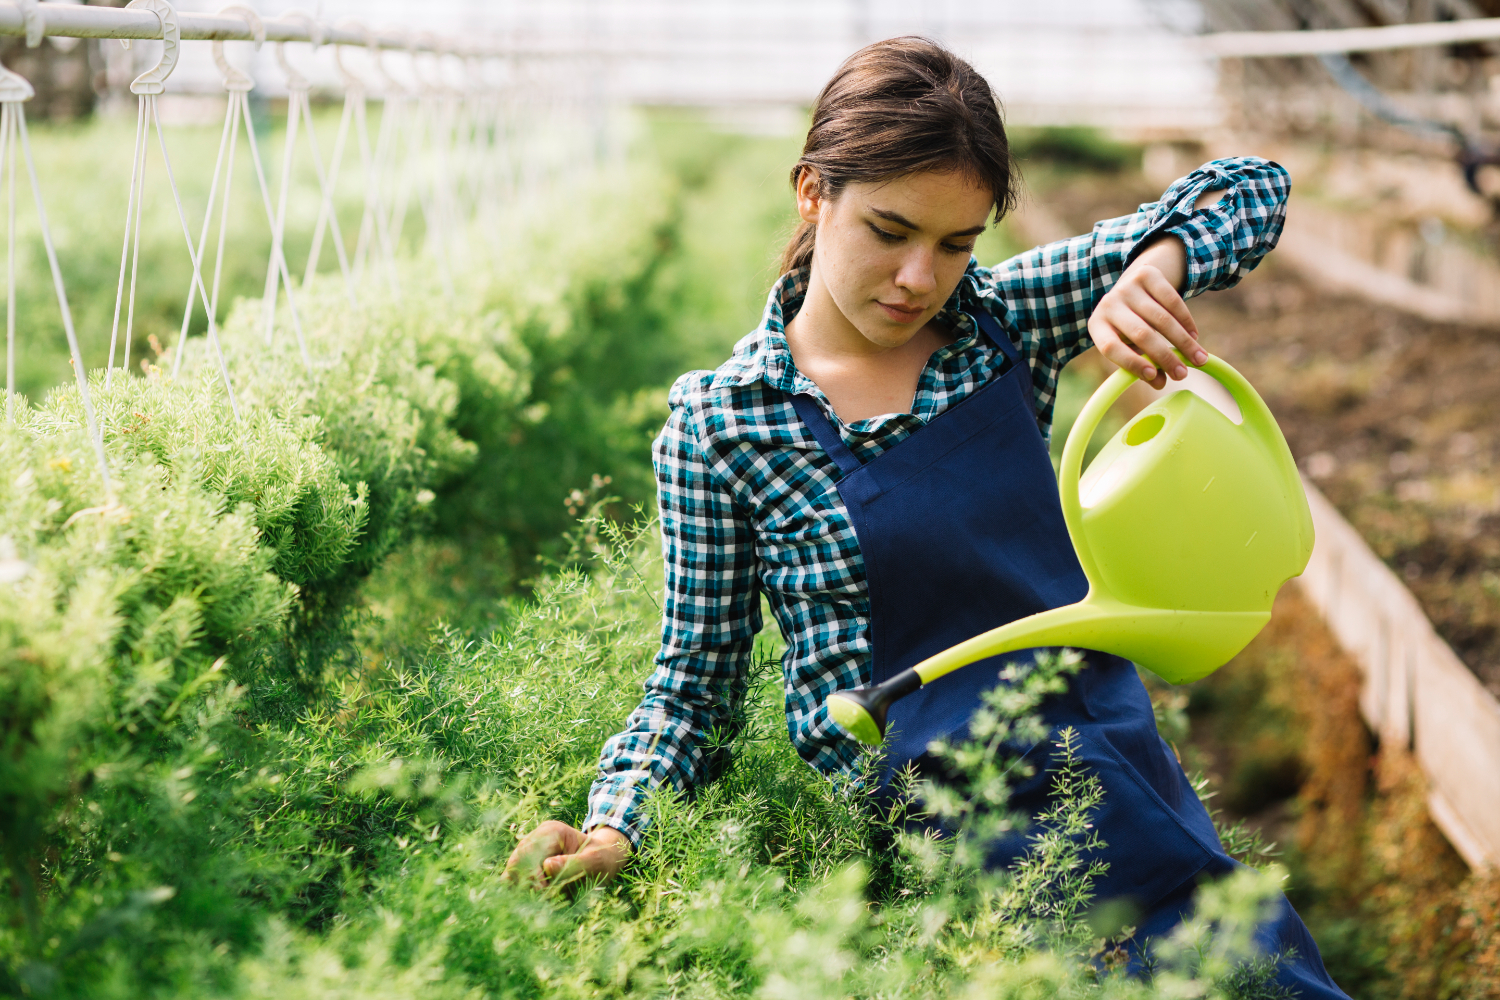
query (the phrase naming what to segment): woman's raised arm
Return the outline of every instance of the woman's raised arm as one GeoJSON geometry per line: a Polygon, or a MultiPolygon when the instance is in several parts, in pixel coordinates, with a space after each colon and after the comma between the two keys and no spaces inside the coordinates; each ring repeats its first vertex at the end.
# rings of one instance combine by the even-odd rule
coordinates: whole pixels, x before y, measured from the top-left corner
{"type": "MultiPolygon", "coordinates": [[[[1142,205],[1134,214],[1096,223],[1090,233],[1032,249],[989,269],[975,268],[981,300],[1007,328],[1020,331],[1022,352],[1031,363],[1041,410],[1049,418],[1053,387],[1063,366],[1095,343],[1090,334],[1090,317],[1136,261],[1166,272],[1162,243],[1177,242],[1183,249],[1180,296],[1183,300],[1204,292],[1232,287],[1275,246],[1283,225],[1290,180],[1283,166],[1254,156],[1213,160],[1172,184],[1158,202],[1142,205]]],[[[1173,311],[1173,318],[1184,326],[1191,322],[1173,311]]],[[[1139,282],[1142,268],[1135,268],[1131,275],[1139,282]]]]}

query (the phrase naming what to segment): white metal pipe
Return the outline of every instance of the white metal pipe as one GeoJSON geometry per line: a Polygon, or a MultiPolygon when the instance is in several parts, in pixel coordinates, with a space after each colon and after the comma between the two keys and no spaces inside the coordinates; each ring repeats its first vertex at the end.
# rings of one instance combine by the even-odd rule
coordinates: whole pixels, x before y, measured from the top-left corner
{"type": "MultiPolygon", "coordinates": [[[[46,36],[119,39],[160,39],[161,22],[152,11],[45,2],[37,6],[44,16],[46,36]]],[[[359,31],[349,26],[319,25],[321,42],[362,46],[372,44],[384,49],[431,52],[469,56],[502,56],[513,51],[498,45],[424,35],[420,39],[404,34],[359,31]]],[[[239,17],[178,11],[181,40],[254,40],[249,24],[239,17]]],[[[266,19],[265,41],[312,41],[313,25],[304,20],[266,19]]],[[[0,36],[24,36],[25,24],[20,6],[0,1],[0,36]]]]}
{"type": "Polygon", "coordinates": [[[1226,32],[1202,36],[1199,40],[1205,51],[1212,56],[1246,58],[1300,56],[1372,51],[1466,43],[1500,39],[1500,17],[1456,21],[1403,24],[1380,27],[1316,30],[1226,32]]]}

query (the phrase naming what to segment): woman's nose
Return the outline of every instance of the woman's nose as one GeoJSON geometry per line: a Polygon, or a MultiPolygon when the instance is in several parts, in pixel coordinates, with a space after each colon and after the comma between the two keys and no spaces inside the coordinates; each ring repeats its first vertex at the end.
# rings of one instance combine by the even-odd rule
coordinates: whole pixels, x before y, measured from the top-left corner
{"type": "Polygon", "coordinates": [[[897,285],[916,296],[928,294],[937,287],[933,264],[935,255],[927,248],[917,248],[904,259],[895,279],[897,285]]]}

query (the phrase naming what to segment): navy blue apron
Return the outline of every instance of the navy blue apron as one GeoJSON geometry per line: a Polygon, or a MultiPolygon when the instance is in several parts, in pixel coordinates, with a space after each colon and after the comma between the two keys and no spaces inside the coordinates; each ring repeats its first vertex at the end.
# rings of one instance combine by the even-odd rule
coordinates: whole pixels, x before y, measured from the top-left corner
{"type": "MultiPolygon", "coordinates": [[[[938,652],[1009,621],[1083,599],[1088,586],[1067,533],[1050,458],[1036,421],[1029,367],[994,318],[981,312],[979,325],[1012,362],[1007,372],[866,464],[855,457],[811,395],[793,396],[794,408],[843,474],[837,488],[856,532],[868,578],[875,684],[938,652]]],[[[1097,900],[1127,899],[1140,915],[1135,942],[1167,933],[1190,911],[1194,886],[1234,870],[1208,815],[1169,748],[1158,734],[1149,697],[1131,662],[1094,651],[1065,693],[1048,698],[1042,713],[1050,727],[1072,726],[1081,734],[1080,755],[1104,786],[1094,825],[1108,845],[1096,856],[1110,866],[1095,887],[1097,900]]],[[[925,748],[935,739],[963,739],[982,691],[997,684],[1001,657],[952,672],[894,704],[888,717],[887,774],[914,762],[919,771],[935,766],[925,748]]],[[[1258,935],[1268,953],[1295,951],[1278,978],[1306,998],[1347,998],[1332,982],[1304,925],[1283,897],[1280,912],[1258,935]]],[[[1048,806],[1050,741],[1028,752],[1037,773],[1014,790],[1013,808],[1035,815],[1048,806]]],[[[1024,838],[1012,837],[992,847],[987,866],[1006,868],[1026,850],[1024,838]]],[[[1030,651],[1005,658],[1031,660],[1030,651]]]]}

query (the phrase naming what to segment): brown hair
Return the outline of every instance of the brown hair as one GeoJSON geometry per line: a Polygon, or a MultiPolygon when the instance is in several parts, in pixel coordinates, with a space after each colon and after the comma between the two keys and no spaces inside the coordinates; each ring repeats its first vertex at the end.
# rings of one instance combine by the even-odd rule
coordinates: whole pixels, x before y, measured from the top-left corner
{"type": "MultiPolygon", "coordinates": [[[[808,166],[818,170],[824,197],[834,197],[850,182],[878,181],[926,170],[961,169],[993,192],[998,219],[1014,206],[1015,191],[1009,146],[996,96],[985,79],[966,62],[933,40],[909,35],[867,45],[847,59],[817,97],[802,155],[790,173],[793,189],[808,166]]],[[[816,226],[801,222],[782,254],[782,274],[809,264],[813,252],[816,226]]]]}

